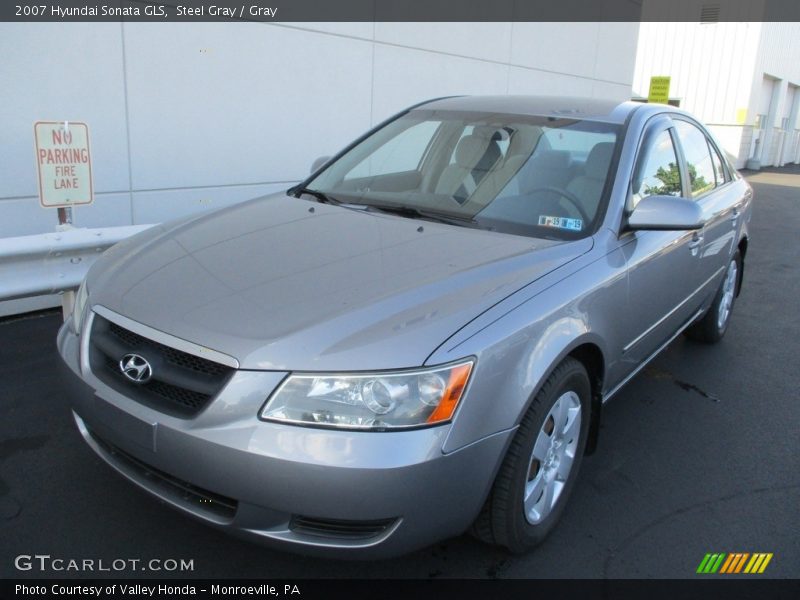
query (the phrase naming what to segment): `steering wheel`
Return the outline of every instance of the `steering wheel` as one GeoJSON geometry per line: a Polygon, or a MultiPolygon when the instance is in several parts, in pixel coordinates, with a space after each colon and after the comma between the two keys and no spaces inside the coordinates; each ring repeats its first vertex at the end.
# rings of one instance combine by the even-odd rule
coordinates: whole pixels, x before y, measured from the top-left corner
{"type": "Polygon", "coordinates": [[[530,195],[539,192],[545,191],[554,193],[567,200],[573,205],[582,218],[585,224],[588,224],[591,220],[585,211],[579,198],[574,194],[564,189],[558,188],[554,186],[540,186],[527,191],[524,195],[530,195]]]}

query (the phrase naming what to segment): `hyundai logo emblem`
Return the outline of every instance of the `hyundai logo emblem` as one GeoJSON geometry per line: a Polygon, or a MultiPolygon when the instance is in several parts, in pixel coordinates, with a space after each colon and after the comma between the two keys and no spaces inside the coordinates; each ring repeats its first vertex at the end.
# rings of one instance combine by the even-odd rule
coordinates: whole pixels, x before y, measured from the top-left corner
{"type": "Polygon", "coordinates": [[[150,380],[152,376],[152,368],[149,362],[143,357],[137,354],[130,353],[123,356],[119,363],[119,368],[123,375],[131,381],[138,384],[143,384],[150,380]]]}

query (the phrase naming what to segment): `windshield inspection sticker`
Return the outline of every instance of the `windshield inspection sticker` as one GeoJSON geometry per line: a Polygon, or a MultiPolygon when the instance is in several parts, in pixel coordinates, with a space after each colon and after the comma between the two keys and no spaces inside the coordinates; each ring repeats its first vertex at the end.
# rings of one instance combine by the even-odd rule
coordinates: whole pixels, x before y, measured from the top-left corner
{"type": "Polygon", "coordinates": [[[576,231],[580,231],[583,227],[583,219],[550,216],[540,215],[538,224],[541,226],[552,227],[576,231]]]}

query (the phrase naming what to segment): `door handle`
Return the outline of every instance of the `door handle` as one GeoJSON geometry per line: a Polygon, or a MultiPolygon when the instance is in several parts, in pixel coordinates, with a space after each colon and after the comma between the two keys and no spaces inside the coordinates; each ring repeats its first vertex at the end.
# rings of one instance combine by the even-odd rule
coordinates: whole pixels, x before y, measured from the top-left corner
{"type": "Polygon", "coordinates": [[[739,211],[737,207],[734,207],[732,211],[730,219],[733,227],[735,227],[739,216],[739,211]]]}

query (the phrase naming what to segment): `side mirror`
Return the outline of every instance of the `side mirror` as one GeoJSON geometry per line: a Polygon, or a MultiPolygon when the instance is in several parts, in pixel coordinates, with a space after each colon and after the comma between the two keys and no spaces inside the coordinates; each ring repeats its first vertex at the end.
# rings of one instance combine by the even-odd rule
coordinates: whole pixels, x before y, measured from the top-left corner
{"type": "Polygon", "coordinates": [[[330,160],[331,156],[321,156],[314,160],[311,166],[310,173],[314,173],[326,163],[330,160]]]}
{"type": "Polygon", "coordinates": [[[628,217],[627,224],[628,229],[635,230],[694,230],[702,228],[704,224],[702,210],[696,202],[683,198],[663,195],[655,195],[642,199],[628,217]]]}

